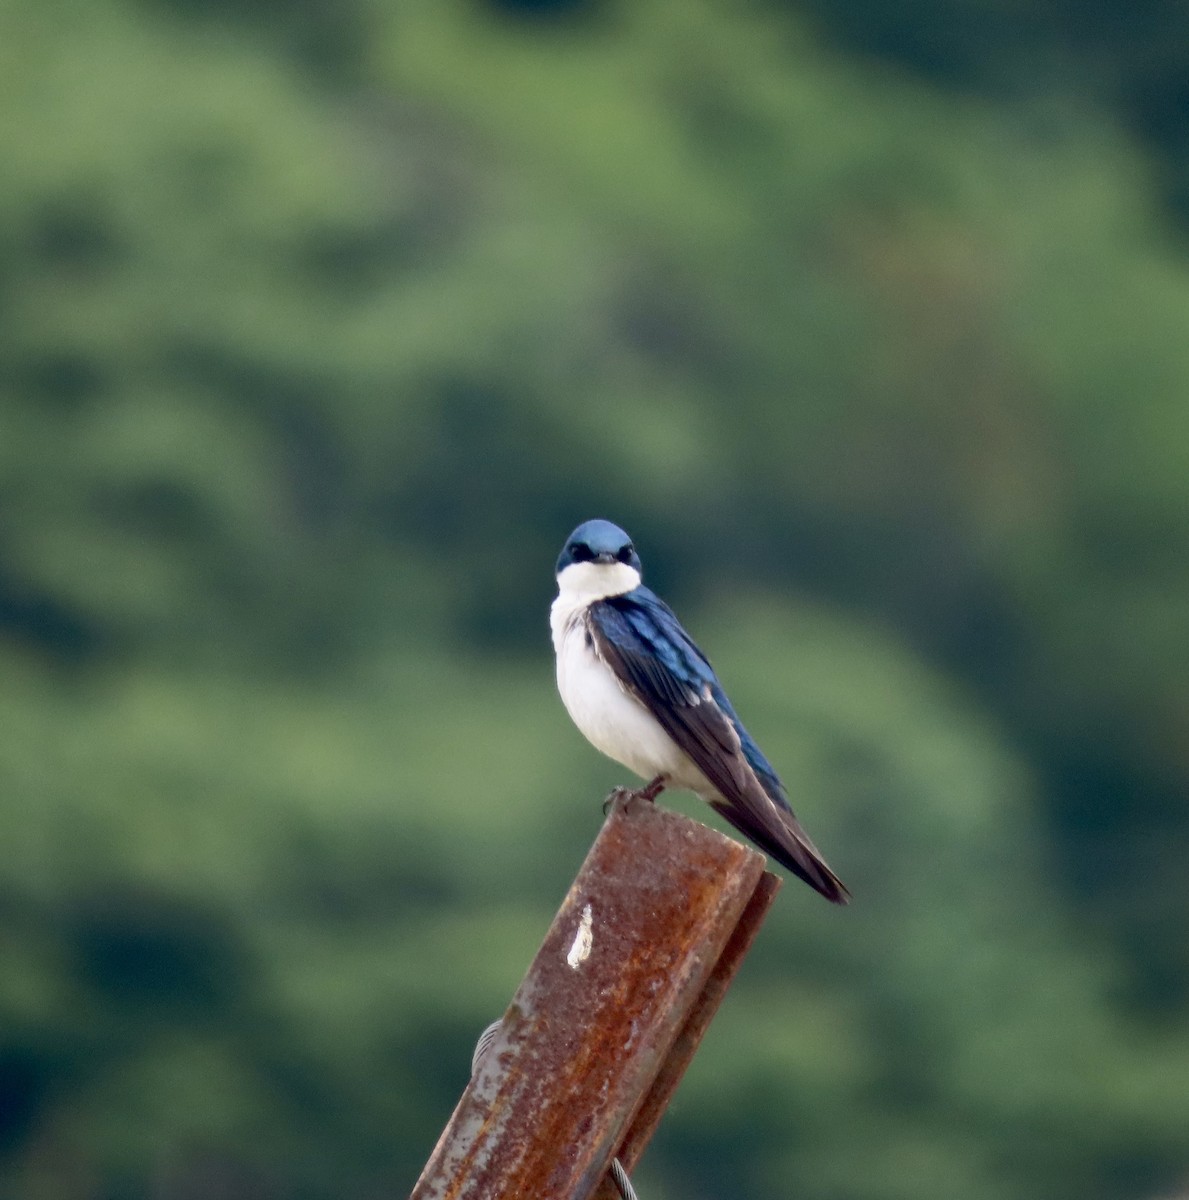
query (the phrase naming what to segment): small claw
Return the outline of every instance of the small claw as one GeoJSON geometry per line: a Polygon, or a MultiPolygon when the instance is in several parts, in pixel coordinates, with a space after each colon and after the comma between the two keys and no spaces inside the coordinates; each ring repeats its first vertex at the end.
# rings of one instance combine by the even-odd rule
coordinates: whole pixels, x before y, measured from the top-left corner
{"type": "Polygon", "coordinates": [[[637,794],[633,790],[620,786],[614,788],[604,801],[602,805],[602,810],[605,817],[617,802],[621,802],[625,803],[637,794]]]}

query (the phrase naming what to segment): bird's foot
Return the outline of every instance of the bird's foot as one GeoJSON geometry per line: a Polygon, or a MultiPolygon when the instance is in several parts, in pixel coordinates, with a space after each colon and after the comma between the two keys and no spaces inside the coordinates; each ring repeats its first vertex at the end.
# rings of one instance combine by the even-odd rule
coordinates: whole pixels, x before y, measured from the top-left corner
{"type": "Polygon", "coordinates": [[[654,802],[659,794],[663,791],[667,783],[666,776],[662,774],[657,776],[646,785],[633,793],[634,797],[650,802],[654,802]]]}
{"type": "Polygon", "coordinates": [[[631,789],[621,786],[614,788],[603,803],[603,811],[606,816],[611,808],[618,803],[625,805],[637,800],[652,803],[668,783],[665,775],[658,775],[641,789],[631,789]]]}
{"type": "Polygon", "coordinates": [[[603,803],[602,809],[605,816],[608,814],[612,807],[619,803],[625,804],[637,794],[634,791],[625,787],[619,786],[612,790],[603,803]]]}

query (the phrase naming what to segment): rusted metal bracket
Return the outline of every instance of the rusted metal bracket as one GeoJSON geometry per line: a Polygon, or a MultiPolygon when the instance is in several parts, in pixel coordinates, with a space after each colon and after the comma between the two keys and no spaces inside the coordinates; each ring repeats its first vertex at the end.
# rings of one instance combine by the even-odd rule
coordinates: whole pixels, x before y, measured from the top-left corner
{"type": "Polygon", "coordinates": [[[411,1200],[579,1200],[614,1196],[603,1181],[614,1155],[629,1169],[641,1155],[774,897],[780,881],[764,871],[764,856],[686,817],[640,799],[615,799],[606,821],[503,1020],[501,1028],[460,1101],[413,1192],[411,1200]]]}

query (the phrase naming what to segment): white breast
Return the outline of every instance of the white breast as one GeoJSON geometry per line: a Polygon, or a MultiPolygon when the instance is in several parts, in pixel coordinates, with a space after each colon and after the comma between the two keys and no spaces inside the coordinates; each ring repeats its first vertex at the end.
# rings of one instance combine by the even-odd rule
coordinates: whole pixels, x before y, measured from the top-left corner
{"type": "Polygon", "coordinates": [[[576,726],[596,748],[646,780],[663,773],[677,785],[701,790],[707,786],[703,776],[644,706],[623,688],[609,666],[598,656],[587,630],[585,611],[591,597],[562,590],[551,608],[551,627],[556,657],[557,683],[562,700],[576,726]]]}

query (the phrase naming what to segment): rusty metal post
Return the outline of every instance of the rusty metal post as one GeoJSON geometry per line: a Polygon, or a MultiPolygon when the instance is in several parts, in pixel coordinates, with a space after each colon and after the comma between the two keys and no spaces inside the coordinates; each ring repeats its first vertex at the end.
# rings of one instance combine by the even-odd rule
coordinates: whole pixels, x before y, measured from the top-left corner
{"type": "MultiPolygon", "coordinates": [[[[730,984],[752,944],[781,886],[781,879],[769,872],[764,872],[747,906],[670,1051],[657,1077],[614,1154],[626,1171],[631,1172],[639,1161],[695,1053],[730,984]]],[[[619,1200],[619,1193],[609,1176],[604,1178],[595,1195],[595,1200],[619,1200]]]]}
{"type": "Polygon", "coordinates": [[[760,854],[684,816],[640,800],[617,800],[502,1022],[501,1028],[454,1112],[412,1194],[414,1200],[585,1200],[593,1195],[620,1145],[633,1162],[646,1142],[776,890],[760,854]]]}

